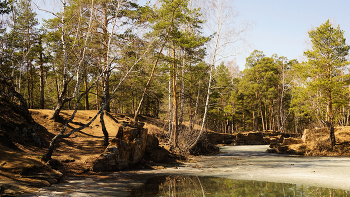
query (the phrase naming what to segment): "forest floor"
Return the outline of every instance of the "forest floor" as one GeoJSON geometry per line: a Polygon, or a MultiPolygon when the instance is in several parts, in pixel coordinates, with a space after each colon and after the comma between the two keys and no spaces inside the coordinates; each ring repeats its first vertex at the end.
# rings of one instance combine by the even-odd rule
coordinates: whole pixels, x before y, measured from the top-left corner
{"type": "MultiPolygon", "coordinates": [[[[35,130],[40,136],[42,144],[41,146],[34,145],[32,140],[23,140],[22,135],[14,131],[8,135],[17,148],[10,148],[0,141],[0,196],[14,196],[25,193],[31,193],[40,188],[62,181],[62,176],[79,177],[88,177],[103,178],[107,174],[93,172],[90,170],[93,164],[94,158],[98,157],[104,150],[103,143],[103,135],[100,122],[99,117],[87,128],[79,132],[74,133],[70,138],[62,139],[57,145],[52,157],[58,170],[52,169],[48,163],[43,163],[41,160],[46,151],[50,141],[63,127],[63,123],[68,119],[73,111],[65,110],[61,111],[61,121],[55,122],[49,118],[54,110],[30,110],[31,115],[37,125],[35,130]]],[[[169,149],[165,140],[165,122],[161,120],[148,117],[141,116],[140,121],[144,122],[149,134],[153,134],[157,136],[161,144],[165,149],[169,149]]],[[[116,136],[119,126],[124,122],[129,122],[132,117],[126,114],[111,114],[105,115],[105,124],[111,138],[116,136]]],[[[32,127],[34,125],[26,125],[25,121],[17,114],[13,115],[10,107],[0,107],[0,125],[4,124],[3,120],[9,120],[13,129],[18,125],[32,127]]],[[[68,131],[87,123],[94,117],[97,112],[96,110],[79,110],[71,124],[69,124],[68,131]]],[[[342,138],[341,143],[341,156],[350,151],[350,147],[348,142],[350,142],[350,129],[337,129],[336,137],[340,131],[342,138]]],[[[163,169],[164,167],[175,166],[175,163],[161,164],[154,163],[151,167],[154,169],[163,169]]],[[[119,173],[123,176],[132,176],[127,174],[119,173]]],[[[3,133],[0,126],[0,135],[3,133]]]]}
{"type": "MultiPolygon", "coordinates": [[[[55,166],[59,171],[51,169],[49,163],[44,163],[40,160],[46,152],[50,141],[63,127],[65,121],[69,118],[73,111],[64,109],[61,113],[61,121],[55,122],[49,118],[54,110],[30,110],[31,115],[35,122],[39,125],[35,131],[40,135],[42,143],[41,147],[33,144],[30,140],[22,140],[22,136],[15,132],[8,135],[17,148],[12,149],[0,142],[0,196],[5,195],[18,195],[22,193],[30,193],[42,187],[50,185],[57,182],[62,176],[104,176],[104,173],[95,173],[90,170],[93,164],[93,160],[100,155],[104,151],[103,142],[103,134],[99,117],[88,127],[81,131],[72,134],[70,138],[62,139],[56,146],[52,158],[56,162],[55,166]],[[35,176],[32,175],[31,171],[37,171],[35,176]]],[[[107,130],[111,139],[116,136],[119,126],[124,122],[129,122],[132,117],[125,114],[111,114],[106,114],[104,119],[107,130]]],[[[98,110],[79,110],[73,121],[69,125],[66,133],[73,129],[87,123],[97,114],[98,110]]],[[[145,122],[144,128],[147,128],[149,134],[156,134],[158,138],[163,139],[162,134],[162,129],[164,125],[161,120],[141,116],[140,121],[145,122]]],[[[0,118],[11,121],[13,119],[15,125],[27,126],[23,122],[20,117],[12,117],[5,114],[12,113],[5,108],[1,108],[0,114],[0,118]]],[[[168,147],[161,139],[160,142],[164,148],[168,149],[168,147]]],[[[32,127],[31,124],[26,127],[32,127]]],[[[0,134],[2,132],[0,127],[0,134]]]]}

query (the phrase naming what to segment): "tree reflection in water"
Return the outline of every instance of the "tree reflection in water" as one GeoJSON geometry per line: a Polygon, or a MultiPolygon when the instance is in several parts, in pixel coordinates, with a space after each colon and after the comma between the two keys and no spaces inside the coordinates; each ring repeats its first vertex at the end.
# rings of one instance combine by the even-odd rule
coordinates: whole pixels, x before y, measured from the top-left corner
{"type": "Polygon", "coordinates": [[[150,178],[142,187],[133,190],[130,196],[133,197],[149,197],[153,196],[162,197],[197,197],[219,196],[217,197],[226,196],[236,196],[257,197],[261,196],[272,197],[282,197],[301,196],[310,197],[317,196],[340,197],[338,196],[350,197],[350,191],[326,188],[299,185],[284,183],[265,182],[259,181],[237,180],[213,177],[184,176],[180,175],[171,175],[169,176],[161,176],[150,178]]]}

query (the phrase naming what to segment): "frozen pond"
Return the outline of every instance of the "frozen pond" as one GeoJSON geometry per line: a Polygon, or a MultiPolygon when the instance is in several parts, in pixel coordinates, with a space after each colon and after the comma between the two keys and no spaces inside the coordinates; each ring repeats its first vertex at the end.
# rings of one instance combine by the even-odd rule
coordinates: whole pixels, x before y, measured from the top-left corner
{"type": "Polygon", "coordinates": [[[132,190],[130,197],[134,197],[145,196],[149,197],[170,196],[184,197],[193,196],[212,196],[229,197],[233,196],[237,197],[242,196],[250,196],[254,197],[259,196],[269,196],[273,197],[280,196],[286,197],[302,196],[309,197],[320,196],[333,196],[340,197],[338,196],[346,197],[350,196],[350,191],[335,189],[298,185],[299,184],[279,183],[259,181],[237,180],[227,179],[225,178],[211,177],[189,176],[177,175],[170,175],[166,176],[154,177],[150,179],[141,187],[132,190]]]}
{"type": "MultiPolygon", "coordinates": [[[[121,173],[111,173],[108,178],[89,178],[85,179],[75,178],[68,178],[66,183],[58,184],[48,188],[44,188],[28,196],[129,196],[143,186],[151,178],[156,176],[161,177],[182,176],[186,179],[201,180],[212,180],[216,177],[225,182],[235,181],[235,185],[248,185],[254,183],[260,183],[257,185],[275,184],[274,187],[283,188],[284,191],[288,191],[294,187],[294,192],[303,192],[310,188],[308,191],[322,191],[320,195],[314,196],[323,196],[322,192],[330,193],[340,192],[346,196],[350,190],[350,158],[346,157],[306,157],[265,153],[264,151],[269,147],[264,145],[257,146],[224,146],[220,148],[223,153],[217,155],[200,157],[193,159],[193,162],[188,162],[175,167],[155,170],[145,170],[121,173]],[[130,176],[123,176],[126,174],[130,174],[130,176]],[[245,184],[238,182],[242,180],[245,184]],[[300,186],[301,190],[296,189],[300,186]]],[[[304,193],[296,196],[311,196],[304,193]]],[[[274,195],[267,195],[270,190],[263,196],[276,196],[274,195]]]]}

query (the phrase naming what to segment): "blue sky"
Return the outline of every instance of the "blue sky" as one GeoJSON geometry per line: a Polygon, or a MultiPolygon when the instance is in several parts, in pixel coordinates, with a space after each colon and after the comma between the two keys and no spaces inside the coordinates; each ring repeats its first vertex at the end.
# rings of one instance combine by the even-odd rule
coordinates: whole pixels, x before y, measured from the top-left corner
{"type": "Polygon", "coordinates": [[[247,20],[254,21],[254,25],[249,34],[248,40],[251,46],[249,52],[238,58],[237,63],[239,64],[240,70],[244,70],[245,58],[255,49],[263,51],[266,56],[270,56],[275,53],[279,56],[284,56],[290,59],[295,59],[302,60],[303,53],[308,47],[306,40],[309,42],[308,31],[319,26],[328,19],[334,24],[340,25],[340,29],[344,30],[349,45],[350,43],[350,1],[346,0],[261,0],[235,0],[235,8],[240,12],[241,16],[247,20]]]}

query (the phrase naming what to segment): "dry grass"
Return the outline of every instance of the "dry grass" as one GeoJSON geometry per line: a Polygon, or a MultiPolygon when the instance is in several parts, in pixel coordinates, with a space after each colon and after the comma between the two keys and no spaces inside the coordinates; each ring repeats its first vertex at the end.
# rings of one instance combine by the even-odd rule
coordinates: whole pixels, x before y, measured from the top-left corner
{"type": "Polygon", "coordinates": [[[307,130],[305,130],[302,138],[304,143],[291,146],[290,148],[300,152],[300,151],[304,152],[306,156],[350,156],[350,127],[335,127],[336,147],[331,147],[328,128],[322,128],[307,130]]]}

